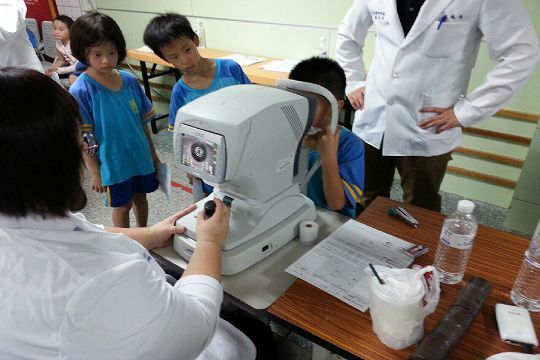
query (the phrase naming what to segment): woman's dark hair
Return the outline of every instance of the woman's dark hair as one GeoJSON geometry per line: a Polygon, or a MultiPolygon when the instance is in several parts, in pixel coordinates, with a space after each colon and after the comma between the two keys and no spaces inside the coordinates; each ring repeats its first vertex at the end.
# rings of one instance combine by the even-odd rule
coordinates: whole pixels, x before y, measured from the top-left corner
{"type": "Polygon", "coordinates": [[[86,197],[81,186],[81,177],[82,157],[78,117],[79,111],[77,102],[69,93],[49,77],[37,71],[18,67],[0,68],[0,155],[0,213],[17,217],[35,213],[45,216],[51,215],[64,216],[68,210],[80,210],[86,204],[86,197]]]}
{"type": "Polygon", "coordinates": [[[70,17],[66,15],[59,15],[53,19],[53,23],[55,21],[59,21],[64,23],[65,25],[66,23],[67,28],[70,29],[72,24],[73,24],[74,20],[70,17]]]}
{"type": "Polygon", "coordinates": [[[154,17],[147,26],[144,32],[143,39],[144,43],[154,51],[159,57],[163,58],[161,47],[169,45],[175,40],[184,37],[194,40],[196,35],[188,19],[182,15],[174,13],[167,13],[154,17]]]}
{"type": "Polygon", "coordinates": [[[76,19],[70,29],[70,44],[73,56],[86,64],[90,48],[101,45],[105,41],[110,41],[114,43],[118,52],[118,61],[117,65],[125,59],[126,55],[126,45],[124,37],[117,23],[110,17],[104,14],[97,12],[91,12],[76,19]]]}

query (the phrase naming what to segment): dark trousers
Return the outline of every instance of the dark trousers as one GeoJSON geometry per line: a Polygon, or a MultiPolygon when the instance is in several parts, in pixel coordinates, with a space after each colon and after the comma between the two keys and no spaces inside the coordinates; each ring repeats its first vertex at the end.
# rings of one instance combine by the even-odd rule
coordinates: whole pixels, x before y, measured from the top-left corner
{"type": "Polygon", "coordinates": [[[440,212],[441,208],[441,197],[439,193],[440,187],[446,171],[447,164],[451,159],[451,152],[436,156],[429,157],[409,156],[383,156],[382,151],[366,143],[365,146],[365,178],[364,195],[367,205],[378,196],[389,197],[391,188],[393,182],[395,169],[397,168],[401,181],[401,186],[403,190],[403,202],[435,211],[440,212]]]}

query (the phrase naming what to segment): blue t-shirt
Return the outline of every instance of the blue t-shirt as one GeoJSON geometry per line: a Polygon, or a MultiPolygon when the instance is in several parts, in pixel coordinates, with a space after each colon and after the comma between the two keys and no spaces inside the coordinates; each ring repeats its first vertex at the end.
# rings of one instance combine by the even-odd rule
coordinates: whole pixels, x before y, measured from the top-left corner
{"type": "Polygon", "coordinates": [[[151,103],[145,95],[136,78],[132,75],[124,71],[120,71],[123,86],[117,91],[110,90],[85,73],[81,74],[68,90],[77,99],[83,124],[83,132],[94,132],[99,145],[97,153],[103,186],[116,184],[138,175],[145,175],[153,173],[154,169],[150,146],[143,128],[145,122],[153,116],[154,111],[151,103]]]}
{"type": "MultiPolygon", "coordinates": [[[[364,185],[364,144],[361,139],[349,130],[342,128],[339,140],[337,155],[338,164],[341,180],[347,200],[345,207],[338,212],[354,218],[356,215],[356,207],[361,198],[364,185]]],[[[322,166],[313,175],[308,185],[308,196],[318,207],[328,208],[327,202],[324,193],[322,174],[322,166]]],[[[309,167],[311,168],[320,155],[318,151],[315,150],[310,152],[309,167]]]]}
{"type": "Polygon", "coordinates": [[[229,59],[215,59],[216,66],[215,75],[209,87],[205,89],[195,89],[190,87],[181,79],[176,83],[172,90],[170,102],[169,124],[174,126],[176,114],[179,108],[192,101],[202,96],[222,88],[233,85],[244,84],[251,84],[250,80],[247,77],[239,64],[229,59]]]}

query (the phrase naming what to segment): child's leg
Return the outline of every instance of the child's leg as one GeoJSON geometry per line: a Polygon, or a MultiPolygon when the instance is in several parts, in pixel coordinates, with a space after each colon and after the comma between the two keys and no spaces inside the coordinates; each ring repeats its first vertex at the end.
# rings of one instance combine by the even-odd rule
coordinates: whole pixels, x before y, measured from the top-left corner
{"type": "Polygon", "coordinates": [[[132,196],[135,218],[136,218],[137,226],[142,227],[147,226],[148,214],[148,202],[146,196],[146,194],[154,191],[158,188],[159,184],[154,173],[146,175],[136,176],[133,179],[132,196]]]}
{"type": "Polygon", "coordinates": [[[113,210],[112,217],[113,226],[117,227],[128,228],[130,227],[129,214],[130,211],[132,206],[132,202],[130,201],[129,203],[122,206],[115,207],[113,210]]]}
{"type": "Polygon", "coordinates": [[[145,193],[133,193],[133,208],[137,225],[139,227],[146,227],[148,218],[148,202],[145,193]]]}

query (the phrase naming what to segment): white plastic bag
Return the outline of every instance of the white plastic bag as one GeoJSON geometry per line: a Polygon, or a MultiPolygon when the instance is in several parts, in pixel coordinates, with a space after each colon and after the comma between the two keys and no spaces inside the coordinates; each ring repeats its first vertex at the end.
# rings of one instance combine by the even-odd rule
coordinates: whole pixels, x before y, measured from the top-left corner
{"type": "Polygon", "coordinates": [[[398,269],[375,265],[374,267],[384,284],[381,284],[373,272],[369,267],[364,270],[368,275],[366,280],[368,284],[370,313],[374,331],[382,342],[389,347],[396,350],[405,348],[417,342],[422,338],[424,330],[424,318],[433,312],[438,305],[440,294],[439,280],[437,271],[432,265],[419,269],[398,269]],[[431,286],[425,278],[425,274],[432,272],[431,286]]]}

